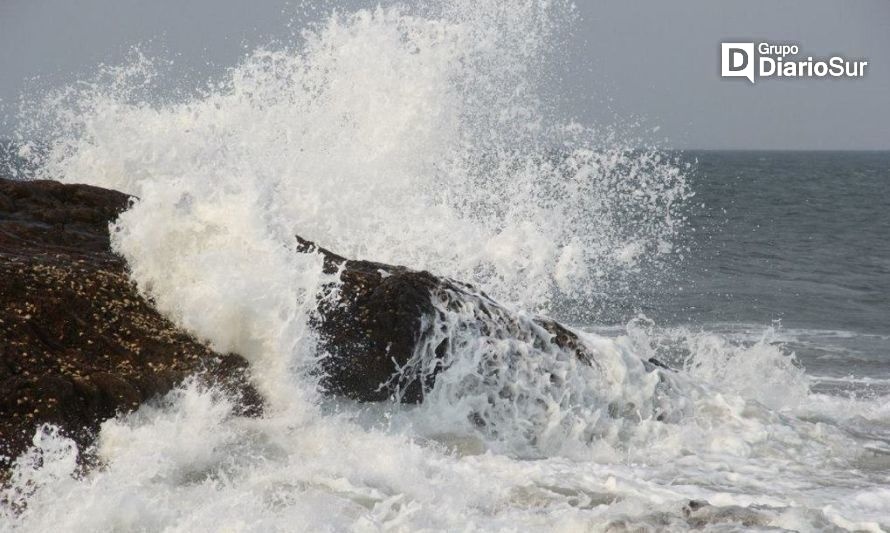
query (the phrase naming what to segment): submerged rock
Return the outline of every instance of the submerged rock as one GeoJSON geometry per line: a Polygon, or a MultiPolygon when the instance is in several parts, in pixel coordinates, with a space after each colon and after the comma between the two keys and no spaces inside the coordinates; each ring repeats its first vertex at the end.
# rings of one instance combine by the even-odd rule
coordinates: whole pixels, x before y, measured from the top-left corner
{"type": "Polygon", "coordinates": [[[44,423],[54,424],[81,445],[88,444],[102,421],[133,409],[195,374],[240,396],[243,414],[259,414],[262,400],[246,378],[247,361],[234,354],[218,354],[165,319],[139,293],[127,274],[127,264],[110,250],[109,225],[128,205],[128,195],[86,185],[65,185],[48,181],[15,181],[0,179],[0,454],[6,457],[4,466],[29,445],[37,426],[44,423]]]}

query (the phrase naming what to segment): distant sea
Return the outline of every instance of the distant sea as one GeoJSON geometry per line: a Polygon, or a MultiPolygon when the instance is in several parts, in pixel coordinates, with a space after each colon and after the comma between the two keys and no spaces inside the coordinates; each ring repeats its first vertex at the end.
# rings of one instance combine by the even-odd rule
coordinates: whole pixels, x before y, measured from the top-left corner
{"type": "Polygon", "coordinates": [[[678,277],[680,289],[656,298],[652,314],[666,322],[702,325],[712,331],[752,333],[774,324],[810,373],[835,377],[890,378],[890,152],[687,151],[681,156],[695,164],[690,186],[695,192],[690,218],[692,250],[678,277]]]}

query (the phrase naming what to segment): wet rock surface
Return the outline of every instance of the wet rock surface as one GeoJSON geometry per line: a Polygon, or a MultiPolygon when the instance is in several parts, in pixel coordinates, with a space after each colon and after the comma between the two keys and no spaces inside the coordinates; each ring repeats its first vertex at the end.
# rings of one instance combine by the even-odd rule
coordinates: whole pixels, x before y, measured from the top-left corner
{"type": "Polygon", "coordinates": [[[89,444],[101,421],[126,412],[167,391],[191,375],[240,395],[243,414],[258,414],[262,407],[261,398],[248,381],[246,361],[235,354],[217,354],[160,315],[129,280],[125,261],[110,251],[109,224],[128,206],[129,198],[122,193],[83,185],[67,185],[46,181],[16,181],[0,179],[0,455],[5,456],[0,468],[5,467],[30,444],[36,428],[43,423],[54,424],[81,445],[89,444]]]}
{"type": "Polygon", "coordinates": [[[571,352],[586,364],[594,364],[595,356],[572,331],[555,321],[541,316],[524,320],[492,299],[472,285],[401,266],[345,258],[298,236],[299,251],[322,253],[326,274],[339,274],[336,298],[320,298],[315,324],[322,349],[328,353],[321,363],[321,384],[327,391],[361,401],[379,401],[394,398],[406,403],[419,403],[435,383],[436,375],[448,366],[447,353],[452,346],[455,330],[473,331],[480,336],[520,341],[547,351],[559,349],[571,352]],[[447,326],[443,323],[451,310],[463,316],[457,323],[447,326]],[[424,349],[428,354],[426,361],[422,360],[424,349]]]}

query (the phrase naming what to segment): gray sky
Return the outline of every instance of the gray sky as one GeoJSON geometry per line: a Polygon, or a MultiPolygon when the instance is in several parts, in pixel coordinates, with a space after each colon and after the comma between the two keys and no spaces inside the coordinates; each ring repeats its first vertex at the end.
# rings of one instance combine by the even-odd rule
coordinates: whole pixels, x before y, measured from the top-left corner
{"type": "MultiPolygon", "coordinates": [[[[816,0],[725,2],[709,0],[610,2],[578,1],[582,20],[567,41],[564,112],[585,121],[640,120],[648,127],[659,127],[656,137],[672,147],[690,148],[890,149],[890,2],[885,0],[847,1],[816,0]],[[743,79],[721,80],[719,76],[719,43],[723,40],[798,42],[804,51],[820,57],[837,54],[868,59],[868,76],[858,80],[762,80],[753,86],[743,79]]],[[[132,44],[153,41],[148,47],[176,58],[177,67],[197,78],[237,62],[247,46],[265,43],[272,37],[288,35],[286,1],[191,0],[0,0],[0,106],[5,106],[6,116],[21,92],[76,80],[99,62],[118,63],[132,44]]],[[[0,137],[8,135],[14,125],[12,119],[0,120],[0,137]]]]}

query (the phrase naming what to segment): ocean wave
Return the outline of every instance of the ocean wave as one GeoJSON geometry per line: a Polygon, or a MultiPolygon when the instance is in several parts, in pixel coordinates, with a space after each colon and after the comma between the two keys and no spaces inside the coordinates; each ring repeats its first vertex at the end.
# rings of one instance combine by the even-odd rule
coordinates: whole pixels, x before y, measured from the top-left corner
{"type": "MultiPolygon", "coordinates": [[[[2,500],[5,523],[22,530],[314,530],[692,529],[698,526],[881,529],[890,517],[876,470],[854,470],[876,440],[845,425],[845,400],[812,394],[810,378],[770,332],[743,335],[659,328],[642,318],[611,332],[579,332],[580,340],[596,357],[593,366],[535,344],[533,314],[550,311],[557,297],[571,298],[595,313],[600,301],[634,292],[683,252],[685,168],[669,155],[627,144],[618,132],[555,122],[538,96],[555,30],[573,16],[569,2],[455,2],[415,8],[386,7],[332,15],[311,28],[297,44],[260,48],[199,96],[158,104],[144,94],[160,66],[138,52],[129,64],[102,70],[95,81],[55,91],[24,115],[23,137],[49,136],[48,151],[34,150],[34,176],[117,188],[139,197],[112,227],[112,245],[129,263],[132,279],[166,316],[221,351],[244,355],[269,408],[255,421],[234,416],[229,402],[192,384],[103,426],[95,446],[102,467],[81,475],[76,471],[78,448],[50,428],[40,428],[30,452],[21,458],[2,500]],[[355,257],[410,265],[482,286],[512,319],[503,330],[474,330],[465,316],[479,309],[442,306],[434,330],[448,337],[447,366],[419,407],[359,405],[320,397],[315,369],[320,355],[309,321],[322,288],[333,282],[317,254],[296,254],[296,233],[355,257]],[[644,362],[655,357],[674,369],[653,368],[644,362]]],[[[429,352],[419,351],[414,364],[430,364],[429,352]]],[[[862,401],[856,408],[880,411],[878,403],[862,401]]]]}

